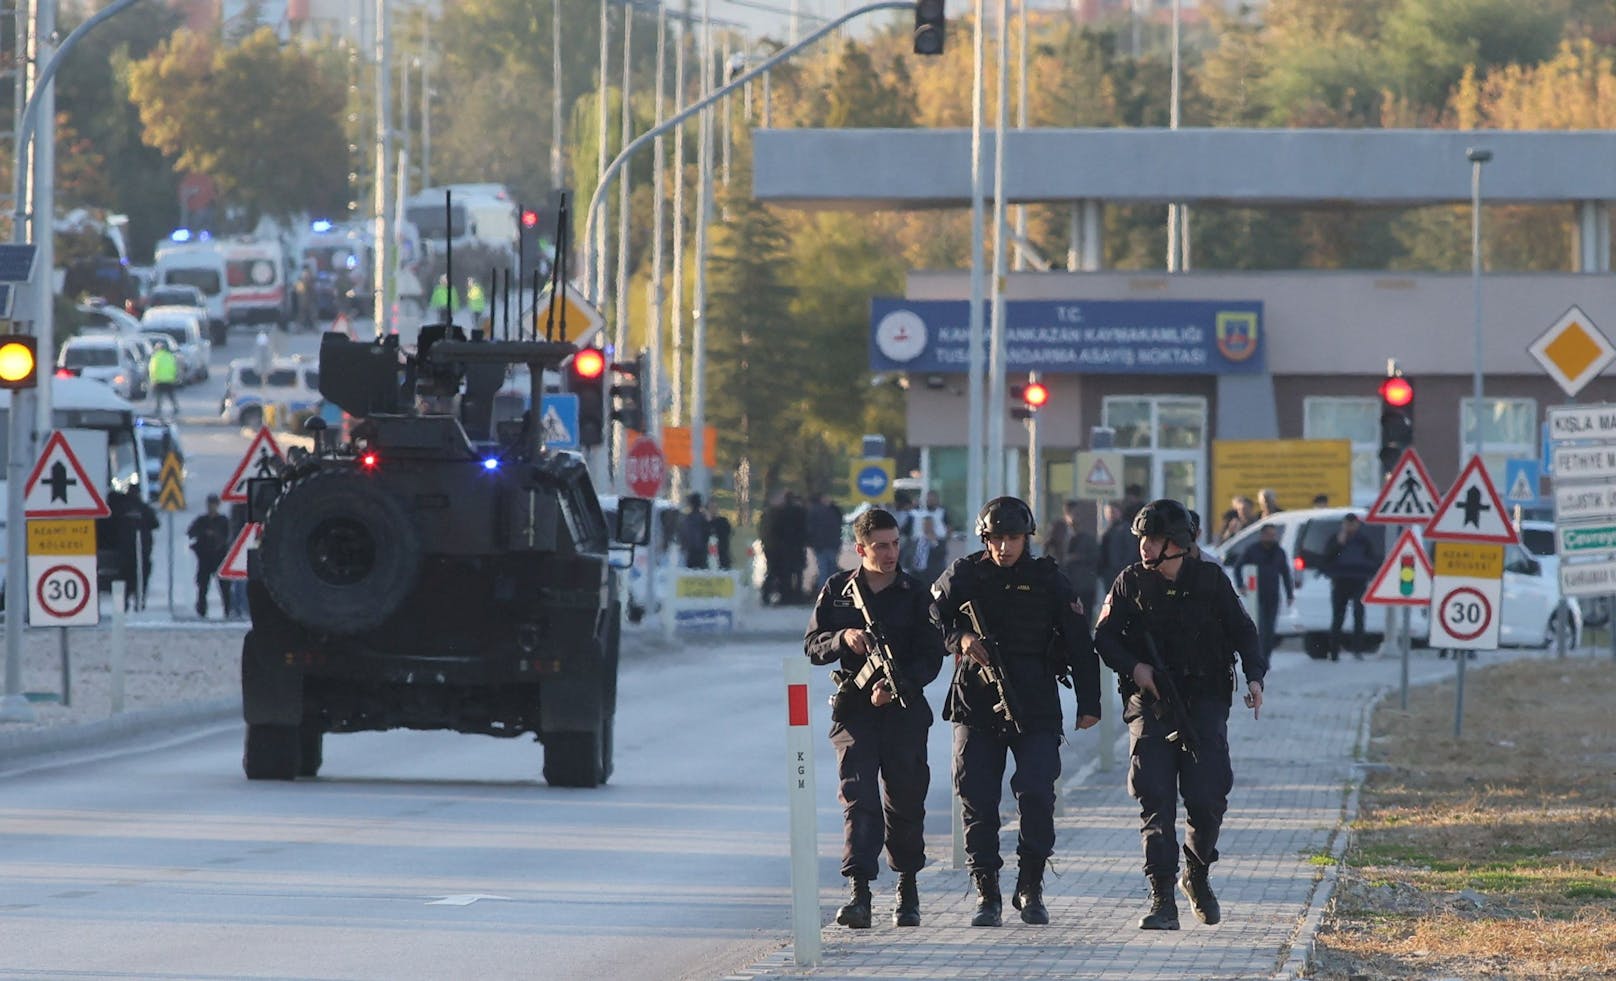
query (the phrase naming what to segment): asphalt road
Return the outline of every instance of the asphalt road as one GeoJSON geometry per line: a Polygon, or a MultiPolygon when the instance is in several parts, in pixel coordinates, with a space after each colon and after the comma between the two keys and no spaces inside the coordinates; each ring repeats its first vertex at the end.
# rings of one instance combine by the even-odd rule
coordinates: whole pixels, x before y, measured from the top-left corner
{"type": "MultiPolygon", "coordinates": [[[[241,727],[235,724],[0,771],[0,978],[247,978],[349,979],[536,978],[708,978],[728,974],[781,947],[790,936],[783,657],[801,657],[797,642],[783,640],[641,651],[625,661],[617,722],[616,772],[608,786],[592,790],[550,790],[539,777],[542,750],[534,743],[455,734],[401,732],[328,736],[321,776],[293,783],[247,782],[240,771],[241,727]]],[[[827,739],[829,679],[814,672],[821,906],[827,918],[840,900],[840,815],[827,739]]],[[[933,770],[928,831],[935,849],[947,846],[949,819],[946,762],[933,770]]],[[[933,727],[931,759],[948,760],[948,726],[933,727]]],[[[893,879],[878,882],[883,912],[893,879]]]]}

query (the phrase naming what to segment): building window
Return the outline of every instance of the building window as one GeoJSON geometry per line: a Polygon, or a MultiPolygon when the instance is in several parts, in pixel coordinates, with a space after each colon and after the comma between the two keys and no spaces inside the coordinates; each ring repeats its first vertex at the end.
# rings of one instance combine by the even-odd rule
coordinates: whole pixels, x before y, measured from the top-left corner
{"type": "Polygon", "coordinates": [[[1382,484],[1379,456],[1379,425],[1380,401],[1374,398],[1340,397],[1306,397],[1304,401],[1303,437],[1307,439],[1349,439],[1352,445],[1352,495],[1354,503],[1371,501],[1378,493],[1382,484]]]}
{"type": "MultiPolygon", "coordinates": [[[[1507,460],[1520,458],[1538,460],[1538,414],[1536,401],[1532,399],[1484,399],[1482,400],[1481,429],[1484,462],[1495,487],[1504,492],[1503,482],[1507,460]]],[[[1476,427],[1475,402],[1473,398],[1461,399],[1459,459],[1468,463],[1474,443],[1476,427]]]]}
{"type": "Polygon", "coordinates": [[[1103,424],[1115,430],[1114,446],[1124,454],[1123,485],[1139,485],[1146,500],[1167,496],[1181,501],[1191,508],[1203,509],[1208,504],[1204,484],[1207,422],[1207,400],[1194,396],[1111,396],[1103,399],[1103,424]]]}

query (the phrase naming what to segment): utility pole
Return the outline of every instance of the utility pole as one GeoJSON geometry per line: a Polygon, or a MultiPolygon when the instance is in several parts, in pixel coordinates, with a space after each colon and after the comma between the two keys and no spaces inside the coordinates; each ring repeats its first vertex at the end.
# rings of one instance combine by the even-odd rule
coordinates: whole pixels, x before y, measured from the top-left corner
{"type": "Polygon", "coordinates": [[[373,321],[377,338],[383,337],[389,332],[394,266],[393,224],[388,191],[388,179],[393,158],[392,152],[390,72],[392,56],[389,9],[388,0],[375,0],[375,162],[373,180],[373,206],[374,210],[373,321]]]}

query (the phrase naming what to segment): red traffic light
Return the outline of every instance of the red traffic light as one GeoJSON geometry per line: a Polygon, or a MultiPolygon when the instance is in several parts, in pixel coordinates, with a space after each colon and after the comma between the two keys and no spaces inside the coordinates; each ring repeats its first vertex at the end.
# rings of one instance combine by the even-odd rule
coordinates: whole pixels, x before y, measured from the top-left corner
{"type": "Polygon", "coordinates": [[[573,372],[581,378],[592,380],[598,378],[603,374],[606,364],[603,352],[595,348],[582,348],[574,355],[573,364],[573,372]]]}
{"type": "Polygon", "coordinates": [[[523,209],[520,218],[523,227],[530,229],[538,226],[539,217],[537,211],[530,209],[523,209]]]}
{"type": "Polygon", "coordinates": [[[1031,382],[1024,387],[1022,394],[1023,399],[1026,405],[1033,409],[1041,408],[1046,404],[1049,398],[1048,388],[1044,384],[1037,382],[1031,382]]]}
{"type": "Polygon", "coordinates": [[[1401,408],[1408,405],[1413,401],[1414,393],[1412,384],[1403,377],[1391,377],[1382,382],[1379,388],[1379,393],[1384,403],[1392,407],[1401,408]]]}

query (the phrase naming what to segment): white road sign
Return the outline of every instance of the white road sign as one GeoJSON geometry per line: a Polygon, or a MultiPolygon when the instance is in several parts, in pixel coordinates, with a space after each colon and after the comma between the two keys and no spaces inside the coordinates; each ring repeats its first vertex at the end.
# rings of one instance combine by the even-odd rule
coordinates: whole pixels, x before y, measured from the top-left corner
{"type": "Polygon", "coordinates": [[[95,626],[99,621],[99,605],[97,601],[97,557],[93,555],[43,555],[29,556],[27,562],[29,577],[29,625],[36,627],[95,626]]]}
{"type": "Polygon", "coordinates": [[[1557,521],[1587,521],[1601,519],[1616,520],[1616,484],[1557,485],[1554,490],[1555,517],[1557,521]]]}
{"type": "Polygon", "coordinates": [[[1439,576],[1435,578],[1431,610],[1429,644],[1433,648],[1490,650],[1498,648],[1501,580],[1439,576]]]}
{"type": "Polygon", "coordinates": [[[1411,447],[1404,450],[1394,466],[1379,495],[1368,510],[1364,520],[1370,523],[1401,524],[1425,524],[1437,510],[1440,494],[1417,452],[1411,447]]]}
{"type": "Polygon", "coordinates": [[[1518,542],[1517,533],[1506,517],[1507,512],[1480,457],[1472,456],[1456,481],[1444,497],[1424,530],[1424,537],[1435,540],[1479,543],[1512,544],[1518,542]]]}
{"type": "Polygon", "coordinates": [[[1562,563],[1559,570],[1561,592],[1568,596],[1598,596],[1616,593],[1616,561],[1605,561],[1590,564],[1574,565],[1562,563]]]}
{"type": "Polygon", "coordinates": [[[1616,406],[1603,404],[1599,405],[1570,405],[1549,407],[1547,414],[1549,438],[1557,442],[1577,440],[1616,440],[1616,406]]]}
{"type": "Polygon", "coordinates": [[[1556,446],[1553,456],[1553,471],[1556,481],[1597,480],[1616,478],[1616,445],[1606,446],[1556,446]]]}

